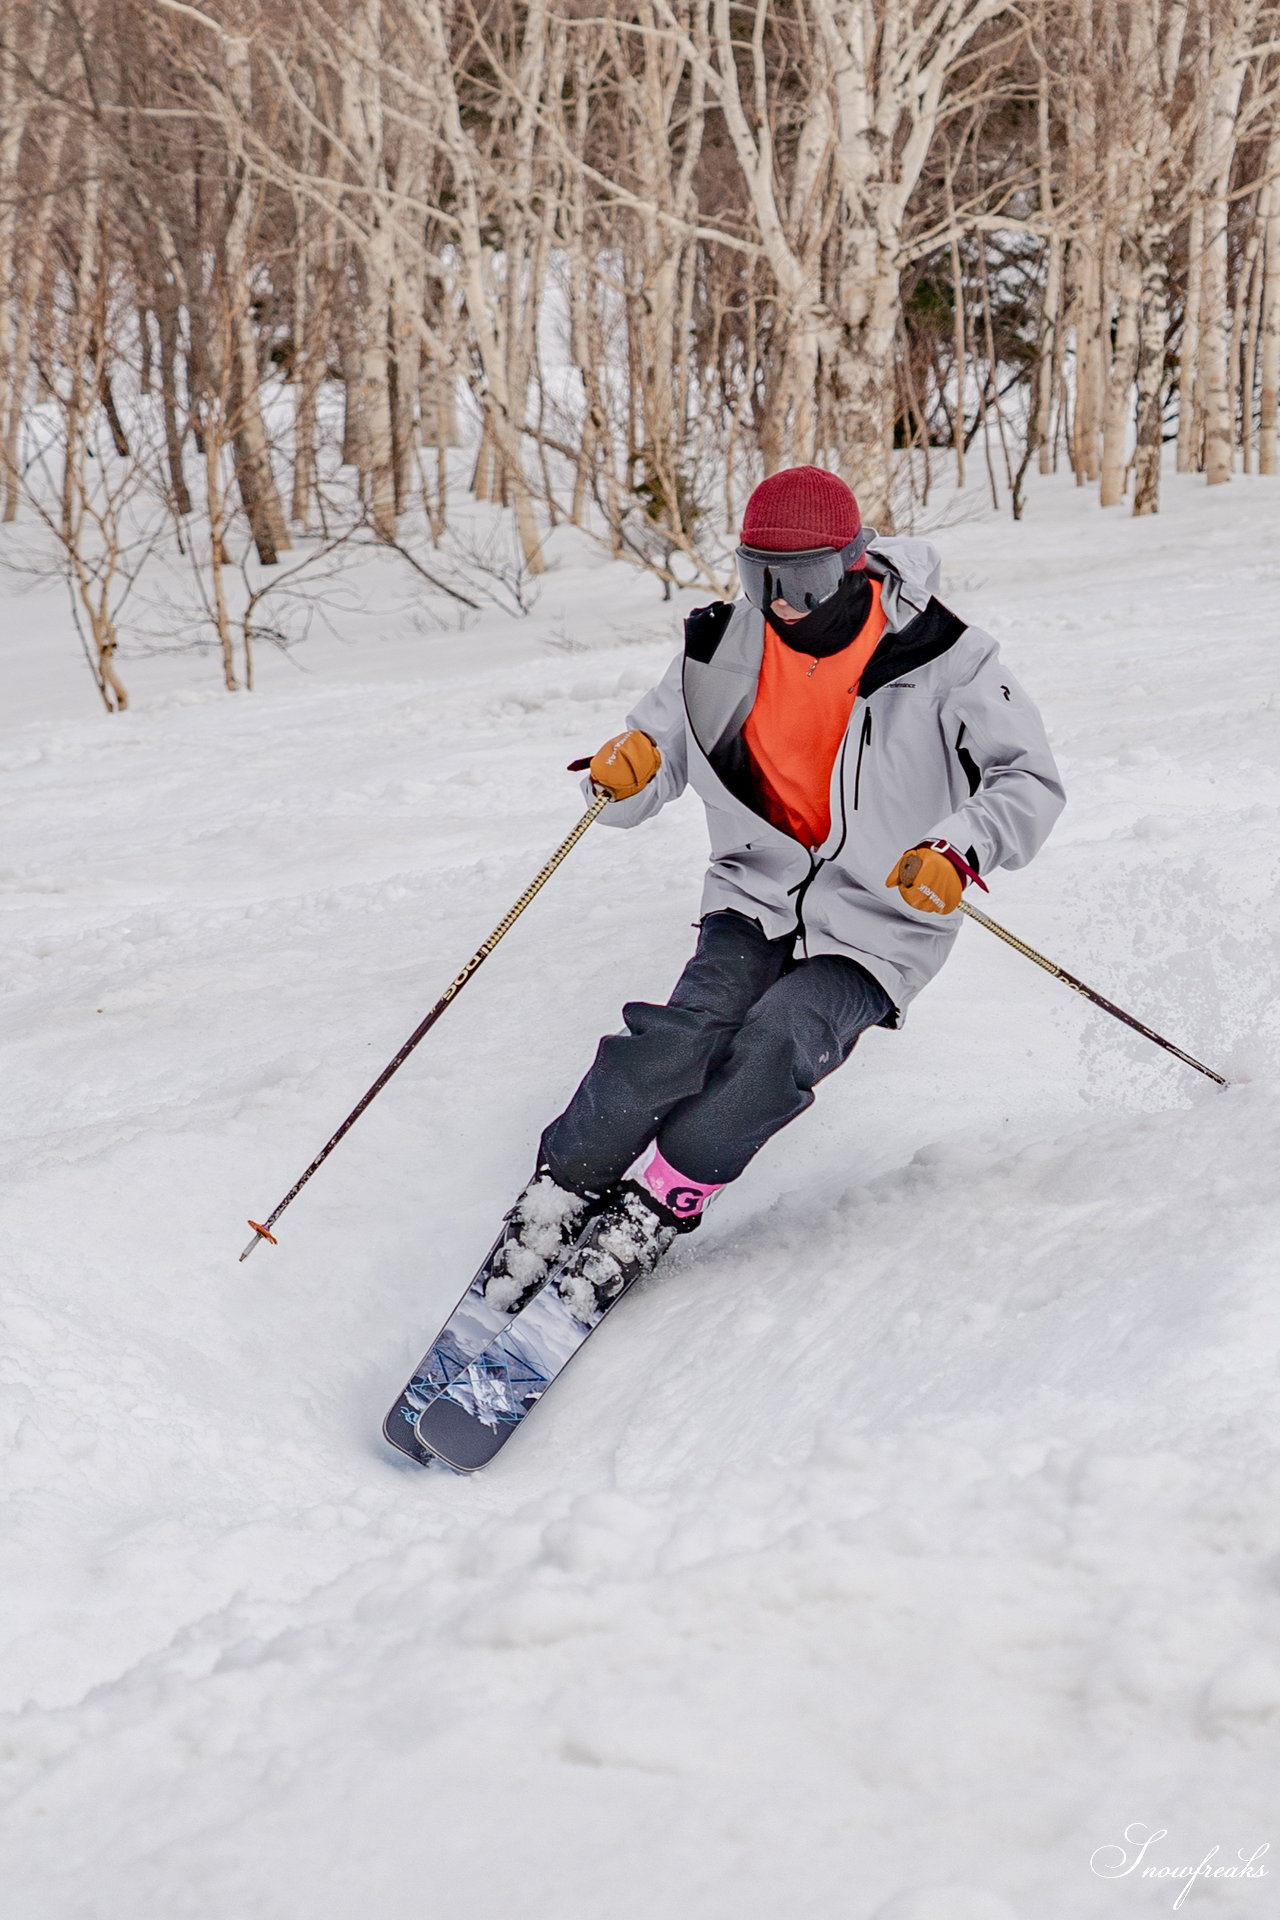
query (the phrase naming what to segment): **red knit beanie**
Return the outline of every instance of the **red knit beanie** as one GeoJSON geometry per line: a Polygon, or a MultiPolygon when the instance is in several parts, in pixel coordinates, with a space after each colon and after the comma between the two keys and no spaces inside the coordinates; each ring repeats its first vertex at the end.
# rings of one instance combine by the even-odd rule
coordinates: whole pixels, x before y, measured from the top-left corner
{"type": "Polygon", "coordinates": [[[741,544],[765,551],[792,552],[821,547],[840,549],[855,539],[863,526],[856,499],[848,485],[837,475],[813,466],[802,466],[775,472],[756,487],[748,500],[742,525],[741,544]]]}

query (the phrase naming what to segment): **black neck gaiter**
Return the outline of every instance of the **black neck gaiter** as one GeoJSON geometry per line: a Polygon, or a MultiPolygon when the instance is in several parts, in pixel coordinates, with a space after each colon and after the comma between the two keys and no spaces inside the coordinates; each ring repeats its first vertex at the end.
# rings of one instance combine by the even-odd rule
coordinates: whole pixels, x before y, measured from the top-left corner
{"type": "Polygon", "coordinates": [[[789,649],[814,658],[826,658],[844,650],[859,635],[871,609],[872,598],[870,580],[865,568],[848,571],[837,591],[798,620],[790,622],[771,618],[770,625],[789,649]]]}

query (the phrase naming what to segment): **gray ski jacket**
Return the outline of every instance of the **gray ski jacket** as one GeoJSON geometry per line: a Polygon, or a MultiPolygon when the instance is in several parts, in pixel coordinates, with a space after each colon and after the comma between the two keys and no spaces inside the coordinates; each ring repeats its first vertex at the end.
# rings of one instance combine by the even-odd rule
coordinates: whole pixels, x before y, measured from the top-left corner
{"type": "Polygon", "coordinates": [[[763,652],[764,616],[744,600],[697,610],[687,619],[685,650],[627,717],[627,725],[647,732],[662,752],[662,768],[640,794],[605,808],[603,823],[628,828],[648,819],[691,784],[706,806],[712,851],[700,908],[704,916],[730,907],[757,921],[771,939],[798,929],[798,954],[851,957],[880,982],[894,1004],[893,1026],[950,953],[961,918],[917,911],[884,882],[902,852],[927,839],[946,839],[985,877],[1000,866],[1022,867],[1036,854],[1065,802],[1061,781],[1036,707],[1001,662],[992,636],[966,624],[934,598],[941,560],[934,546],[917,538],[876,538],[867,555],[869,572],[879,579],[887,626],[864,672],[832,776],[829,836],[809,850],[757,811],[750,761],[741,734],[755,699],[763,652]]]}

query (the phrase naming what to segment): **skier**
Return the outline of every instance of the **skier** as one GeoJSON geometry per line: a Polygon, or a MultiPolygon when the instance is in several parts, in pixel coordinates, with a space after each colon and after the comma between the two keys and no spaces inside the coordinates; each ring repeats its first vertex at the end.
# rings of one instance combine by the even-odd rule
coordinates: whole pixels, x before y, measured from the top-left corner
{"type": "Polygon", "coordinates": [[[660,1258],[678,1233],[696,1229],[710,1200],[743,1172],[763,1143],[812,1104],[815,1085],[842,1064],[868,1026],[894,1028],[952,950],[962,892],[996,868],[1028,863],[1063,807],[1063,790],[1037,709],[999,659],[997,644],[935,599],[941,559],[926,540],[882,537],[863,525],[853,492],[837,475],[809,465],[774,473],[748,500],[737,558],[743,598],[692,612],[682,654],[589,763],[588,786],[611,794],[603,821],[630,829],[692,786],[706,805],[711,843],[697,947],[666,1005],[626,1004],[624,1032],[606,1036],[569,1105],[543,1132],[535,1177],[511,1208],[482,1278],[488,1299],[513,1312],[550,1279],[584,1321],[660,1258]]]}

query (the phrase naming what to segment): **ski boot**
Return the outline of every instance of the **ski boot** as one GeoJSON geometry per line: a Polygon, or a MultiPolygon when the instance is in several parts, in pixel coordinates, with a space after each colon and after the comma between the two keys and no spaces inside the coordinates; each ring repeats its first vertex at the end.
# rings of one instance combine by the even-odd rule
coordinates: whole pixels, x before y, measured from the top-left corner
{"type": "Polygon", "coordinates": [[[518,1313],[542,1287],[574,1245],[596,1202],[559,1185],[543,1165],[507,1213],[499,1237],[484,1264],[482,1289],[485,1299],[509,1314],[518,1313]]]}
{"type": "Polygon", "coordinates": [[[687,1225],[674,1215],[640,1183],[628,1180],[613,1192],[595,1214],[553,1278],[552,1287],[582,1325],[593,1326],[612,1303],[637,1280],[653,1271],[678,1234],[697,1224],[696,1218],[687,1225]]]}

